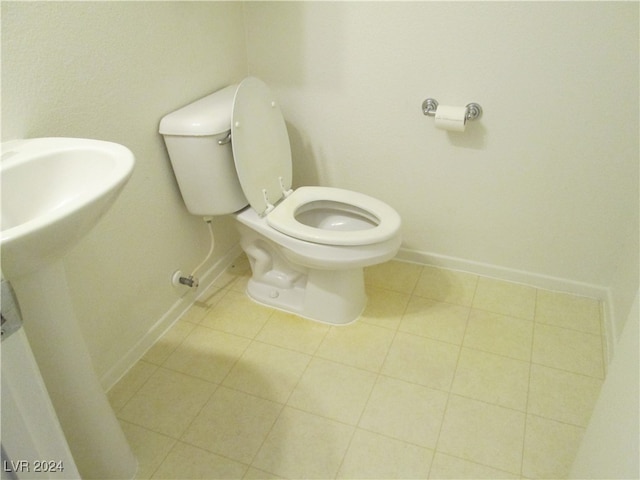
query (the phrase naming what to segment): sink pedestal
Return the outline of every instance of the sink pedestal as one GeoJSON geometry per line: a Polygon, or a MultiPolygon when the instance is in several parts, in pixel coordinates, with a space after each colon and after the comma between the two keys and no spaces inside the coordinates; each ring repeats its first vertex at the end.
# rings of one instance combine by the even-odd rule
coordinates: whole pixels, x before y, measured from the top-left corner
{"type": "Polygon", "coordinates": [[[9,279],[17,297],[21,309],[25,331],[75,461],[83,479],[132,479],[136,473],[137,462],[94,371],[91,359],[73,310],[67,284],[66,274],[62,260],[57,260],[31,273],[9,279]]]}

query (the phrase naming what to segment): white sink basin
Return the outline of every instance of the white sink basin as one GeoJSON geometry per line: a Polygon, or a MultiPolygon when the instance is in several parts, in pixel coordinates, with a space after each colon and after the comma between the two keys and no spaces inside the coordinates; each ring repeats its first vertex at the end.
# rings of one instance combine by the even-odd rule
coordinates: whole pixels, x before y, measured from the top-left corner
{"type": "Polygon", "coordinates": [[[41,138],[3,143],[0,165],[1,199],[1,228],[0,241],[2,274],[8,279],[15,291],[22,315],[24,329],[74,460],[82,478],[121,479],[133,478],[136,470],[136,461],[113,411],[92,367],[92,361],[73,308],[64,266],[63,257],[100,219],[113,203],[130,176],[134,165],[134,156],[126,147],[113,143],[94,140],[66,138],[41,138]]]}
{"type": "Polygon", "coordinates": [[[92,228],[109,208],[132,173],[135,157],[126,147],[110,142],[86,139],[64,138],[39,138],[6,142],[2,144],[2,158],[0,163],[1,195],[1,234],[0,239],[3,273],[9,278],[33,272],[42,266],[63,257],[69,249],[92,228]]]}

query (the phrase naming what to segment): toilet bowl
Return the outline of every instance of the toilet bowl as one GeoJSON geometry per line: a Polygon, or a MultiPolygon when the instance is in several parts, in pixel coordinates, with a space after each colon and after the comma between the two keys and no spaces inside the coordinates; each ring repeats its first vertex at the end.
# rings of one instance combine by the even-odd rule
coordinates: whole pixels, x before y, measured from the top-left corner
{"type": "Polygon", "coordinates": [[[196,215],[232,214],[236,218],[241,245],[251,264],[252,274],[246,293],[257,302],[314,320],[337,325],[347,324],[356,320],[366,305],[363,267],[382,263],[394,257],[401,244],[401,218],[394,209],[382,201],[361,193],[330,187],[306,186],[292,189],[292,161],[286,126],[278,105],[268,87],[257,78],[249,77],[238,85],[225,88],[164,117],[160,126],[187,210],[196,215]]]}
{"type": "Polygon", "coordinates": [[[242,248],[248,257],[253,272],[247,286],[247,294],[255,301],[310,319],[331,324],[347,324],[356,320],[366,306],[367,299],[364,286],[363,267],[384,262],[394,257],[400,245],[400,238],[396,236],[382,242],[358,246],[316,244],[287,235],[269,226],[267,218],[259,216],[253,209],[247,208],[235,214],[242,248]]]}
{"type": "Polygon", "coordinates": [[[267,223],[275,229],[289,236],[310,242],[331,245],[364,245],[382,242],[397,235],[400,227],[400,218],[393,209],[383,202],[364,194],[342,189],[327,187],[300,187],[287,197],[272,211],[266,215],[267,223]]]}
{"type": "MultiPolygon", "coordinates": [[[[397,234],[383,240],[359,245],[351,245],[320,243],[316,243],[298,238],[293,235],[288,235],[269,225],[269,218],[259,216],[252,208],[246,208],[234,215],[238,222],[245,227],[250,229],[271,242],[278,247],[282,247],[282,256],[300,267],[305,267],[326,270],[340,270],[365,267],[375,265],[389,260],[394,257],[400,247],[401,239],[397,234]]],[[[342,230],[341,233],[350,233],[350,230],[342,230]]],[[[340,228],[346,228],[342,224],[340,228]]]]}

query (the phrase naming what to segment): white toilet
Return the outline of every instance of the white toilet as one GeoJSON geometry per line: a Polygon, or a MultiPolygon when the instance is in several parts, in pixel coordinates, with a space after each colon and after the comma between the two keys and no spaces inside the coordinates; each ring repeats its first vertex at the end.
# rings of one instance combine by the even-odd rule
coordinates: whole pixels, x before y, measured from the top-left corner
{"type": "Polygon", "coordinates": [[[251,262],[252,274],[246,292],[255,301],[314,320],[331,324],[347,324],[356,320],[366,305],[363,268],[387,261],[395,256],[401,244],[401,218],[393,208],[370,196],[342,189],[323,187],[301,187],[292,191],[292,169],[290,145],[284,119],[271,91],[261,80],[250,76],[237,85],[229,86],[163,117],[160,126],[182,196],[190,213],[201,216],[232,214],[237,218],[242,247],[251,262]]]}

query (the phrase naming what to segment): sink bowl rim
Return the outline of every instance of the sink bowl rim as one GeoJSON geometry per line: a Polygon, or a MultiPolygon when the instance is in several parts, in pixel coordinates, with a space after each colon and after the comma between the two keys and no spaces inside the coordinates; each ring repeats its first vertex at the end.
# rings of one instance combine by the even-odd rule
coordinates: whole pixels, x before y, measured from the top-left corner
{"type": "Polygon", "coordinates": [[[7,169],[15,168],[44,156],[60,153],[84,150],[98,152],[107,153],[118,159],[105,182],[95,188],[89,193],[84,193],[76,198],[71,199],[65,206],[50,211],[4,230],[0,231],[0,245],[4,246],[24,236],[33,234],[38,230],[53,224],[70,216],[74,213],[95,202],[112,191],[118,190],[129,178],[133,170],[135,162],[133,153],[126,147],[117,143],[106,141],[82,138],[62,137],[43,137],[37,138],[12,140],[2,143],[2,159],[0,163],[0,181],[3,172],[7,169]]]}

